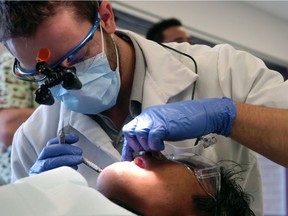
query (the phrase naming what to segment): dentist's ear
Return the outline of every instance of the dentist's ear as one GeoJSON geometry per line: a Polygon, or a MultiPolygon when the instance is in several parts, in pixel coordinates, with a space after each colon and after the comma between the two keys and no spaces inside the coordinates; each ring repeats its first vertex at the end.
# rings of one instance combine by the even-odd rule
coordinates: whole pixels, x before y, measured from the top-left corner
{"type": "Polygon", "coordinates": [[[108,1],[104,0],[103,0],[99,8],[99,13],[101,20],[101,24],[104,30],[109,34],[111,34],[115,32],[116,30],[116,26],[114,14],[112,10],[111,4],[108,1]]]}

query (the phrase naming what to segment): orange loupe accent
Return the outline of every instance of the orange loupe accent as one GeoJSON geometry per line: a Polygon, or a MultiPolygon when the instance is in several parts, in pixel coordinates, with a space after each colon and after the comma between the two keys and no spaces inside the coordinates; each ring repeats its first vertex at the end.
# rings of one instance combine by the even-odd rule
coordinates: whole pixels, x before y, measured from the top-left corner
{"type": "Polygon", "coordinates": [[[42,48],[38,51],[37,56],[36,58],[37,62],[42,62],[46,61],[50,58],[51,54],[51,51],[47,48],[42,48]]]}

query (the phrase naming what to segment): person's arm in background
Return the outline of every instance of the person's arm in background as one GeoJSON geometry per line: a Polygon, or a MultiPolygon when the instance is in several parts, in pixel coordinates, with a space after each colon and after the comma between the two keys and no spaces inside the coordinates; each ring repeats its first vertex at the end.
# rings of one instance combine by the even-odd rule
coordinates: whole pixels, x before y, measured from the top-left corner
{"type": "Polygon", "coordinates": [[[0,128],[1,126],[0,133],[0,142],[1,142],[7,147],[12,144],[13,135],[20,125],[32,114],[35,109],[33,108],[6,108],[8,109],[4,109],[0,110],[0,128]]]}
{"type": "Polygon", "coordinates": [[[232,129],[231,137],[242,144],[251,149],[281,165],[288,167],[288,161],[287,157],[288,153],[288,110],[284,109],[278,109],[256,106],[241,103],[237,103],[237,113],[232,129]]]}

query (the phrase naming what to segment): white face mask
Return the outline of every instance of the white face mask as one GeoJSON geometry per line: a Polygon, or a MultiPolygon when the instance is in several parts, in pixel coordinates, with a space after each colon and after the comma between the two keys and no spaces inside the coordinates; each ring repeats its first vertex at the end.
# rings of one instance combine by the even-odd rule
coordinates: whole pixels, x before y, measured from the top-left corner
{"type": "Polygon", "coordinates": [[[119,65],[117,48],[115,43],[116,54],[117,62],[117,69],[114,71],[111,70],[106,54],[104,52],[104,42],[102,30],[100,25],[102,41],[102,52],[94,57],[88,59],[74,65],[76,68],[76,74],[81,82],[83,87],[79,90],[68,90],[64,88],[60,85],[58,85],[50,89],[54,97],[62,101],[65,107],[73,111],[85,114],[97,114],[110,108],[114,106],[116,103],[120,88],[120,82],[119,65]]]}

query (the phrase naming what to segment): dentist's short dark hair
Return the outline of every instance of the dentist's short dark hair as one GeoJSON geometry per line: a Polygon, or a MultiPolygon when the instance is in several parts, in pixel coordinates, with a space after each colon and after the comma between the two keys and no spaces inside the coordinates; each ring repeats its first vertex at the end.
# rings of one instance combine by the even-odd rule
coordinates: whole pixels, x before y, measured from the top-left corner
{"type": "Polygon", "coordinates": [[[75,12],[75,17],[80,20],[88,20],[92,23],[98,10],[99,1],[17,1],[3,0],[0,4],[0,12],[1,16],[0,23],[0,41],[3,42],[11,38],[20,37],[28,38],[34,36],[38,28],[43,22],[46,19],[56,14],[57,10],[60,8],[73,8],[75,12]]]}

